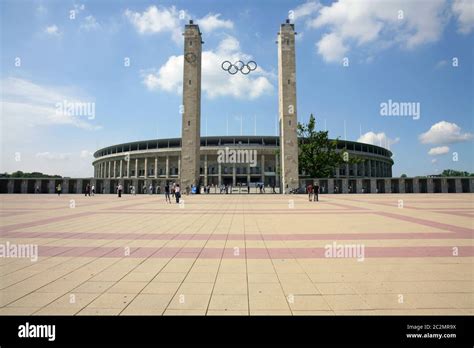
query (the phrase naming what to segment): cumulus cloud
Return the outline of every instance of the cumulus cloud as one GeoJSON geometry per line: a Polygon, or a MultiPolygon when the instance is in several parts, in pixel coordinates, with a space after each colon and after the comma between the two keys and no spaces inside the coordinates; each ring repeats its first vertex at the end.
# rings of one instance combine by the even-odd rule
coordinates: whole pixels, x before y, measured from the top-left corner
{"type": "Polygon", "coordinates": [[[341,60],[344,56],[348,50],[348,47],[344,45],[343,41],[336,33],[334,33],[324,35],[322,39],[318,42],[316,44],[317,49],[319,54],[322,56],[325,61],[329,62],[333,62],[341,60]]]}
{"type": "Polygon", "coordinates": [[[355,47],[368,46],[378,49],[397,45],[408,49],[439,40],[448,18],[446,11],[447,6],[445,0],[419,1],[397,0],[376,2],[365,0],[339,0],[317,10],[317,15],[308,22],[310,27],[328,31],[317,44],[319,54],[327,61],[340,61],[348,51],[355,47]]]}
{"type": "Polygon", "coordinates": [[[290,11],[290,20],[293,20],[295,23],[303,18],[310,16],[316,13],[322,6],[319,2],[315,1],[309,1],[305,3],[298,6],[294,9],[290,11]]]}
{"type": "Polygon", "coordinates": [[[454,123],[447,122],[445,121],[441,121],[431,126],[431,128],[426,132],[419,135],[419,140],[424,144],[448,144],[467,141],[473,138],[473,134],[467,132],[463,133],[460,127],[454,123]]]}
{"type": "Polygon", "coordinates": [[[438,147],[435,147],[430,149],[428,153],[429,155],[434,156],[446,154],[449,152],[449,147],[447,146],[442,146],[438,147]]]}
{"type": "MultiPolygon", "coordinates": [[[[253,58],[249,55],[241,52],[239,41],[231,35],[222,40],[216,50],[203,51],[202,56],[202,89],[208,98],[214,98],[222,96],[230,96],[239,99],[254,99],[273,91],[273,86],[269,80],[273,75],[259,67],[254,71],[247,75],[237,74],[231,75],[221,69],[221,65],[223,61],[228,60],[234,62],[238,60],[242,60],[246,62],[253,58]]],[[[149,90],[154,90],[159,89],[169,92],[178,93],[182,93],[182,79],[184,58],[182,54],[179,56],[171,56],[166,63],[157,70],[147,71],[142,72],[143,78],[143,82],[149,90]]]]}
{"type": "Polygon", "coordinates": [[[200,19],[197,20],[197,24],[199,25],[201,31],[204,32],[209,32],[213,31],[217,29],[233,29],[234,25],[233,21],[227,20],[223,20],[219,18],[222,15],[218,14],[209,14],[204,17],[200,19]]]}
{"type": "Polygon", "coordinates": [[[175,6],[167,7],[158,7],[153,5],[143,12],[133,12],[128,9],[125,11],[125,15],[139,33],[142,34],[170,33],[174,41],[178,42],[182,40],[181,30],[180,26],[179,13],[175,6]]]}
{"type": "Polygon", "coordinates": [[[371,131],[360,136],[358,140],[356,141],[360,142],[380,146],[387,148],[390,148],[391,145],[398,143],[400,139],[398,137],[394,139],[390,138],[383,132],[375,133],[371,131]]]}
{"type": "MultiPolygon", "coordinates": [[[[167,7],[161,7],[152,5],[143,12],[134,12],[128,9],[124,13],[126,17],[140,34],[170,33],[173,40],[178,43],[182,42],[182,36],[183,26],[181,21],[191,19],[192,16],[184,10],[178,11],[175,6],[167,7]]],[[[210,13],[203,17],[196,19],[195,23],[199,24],[201,32],[209,33],[218,29],[233,29],[234,23],[230,20],[225,20],[220,18],[221,14],[214,14],[210,13]]]]}
{"type": "Polygon", "coordinates": [[[452,4],[452,10],[454,14],[458,20],[458,31],[463,34],[467,34],[471,32],[474,28],[474,2],[471,0],[454,0],[452,4]]]}
{"type": "Polygon", "coordinates": [[[83,129],[90,130],[100,129],[100,127],[91,123],[87,117],[76,116],[67,112],[59,112],[58,105],[65,103],[63,102],[80,104],[87,103],[93,103],[90,98],[84,97],[78,97],[73,91],[63,87],[55,87],[43,86],[27,80],[18,78],[7,78],[2,81],[2,98],[0,102],[2,110],[2,122],[4,127],[12,126],[17,127],[32,127],[52,125],[68,125],[83,129]]]}

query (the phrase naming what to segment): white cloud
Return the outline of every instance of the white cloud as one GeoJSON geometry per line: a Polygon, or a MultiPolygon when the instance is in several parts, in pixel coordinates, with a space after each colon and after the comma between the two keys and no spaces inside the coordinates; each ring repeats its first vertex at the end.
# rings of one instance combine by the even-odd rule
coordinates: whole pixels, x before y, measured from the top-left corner
{"type": "Polygon", "coordinates": [[[442,146],[438,147],[435,147],[430,149],[428,153],[429,155],[434,156],[446,154],[449,152],[449,147],[447,146],[442,146]]]}
{"type": "Polygon", "coordinates": [[[435,164],[439,161],[435,158],[431,160],[431,163],[435,164]]]}
{"type": "Polygon", "coordinates": [[[94,16],[90,15],[86,17],[85,17],[84,21],[81,23],[80,28],[81,30],[88,31],[93,31],[98,29],[101,27],[99,23],[96,20],[94,16]]]}
{"type": "Polygon", "coordinates": [[[447,21],[445,0],[417,1],[404,0],[382,1],[377,2],[365,0],[339,0],[319,9],[317,16],[309,21],[309,27],[329,30],[318,43],[319,52],[326,61],[339,61],[348,50],[354,47],[368,46],[372,48],[381,49],[395,44],[405,48],[413,48],[423,44],[433,42],[439,39],[447,21]],[[403,18],[399,20],[399,11],[403,11],[403,18]]]}
{"type": "Polygon", "coordinates": [[[171,33],[173,40],[177,42],[182,42],[181,27],[179,17],[179,12],[174,5],[168,8],[164,7],[159,7],[152,5],[147,10],[142,13],[137,12],[133,12],[128,9],[125,11],[125,15],[140,34],[171,33]]]}
{"type": "Polygon", "coordinates": [[[474,28],[474,2],[471,0],[455,0],[452,4],[452,10],[458,20],[458,31],[463,34],[467,34],[471,32],[474,28]]]}
{"type": "Polygon", "coordinates": [[[292,10],[293,12],[293,18],[289,18],[295,22],[295,23],[299,20],[305,17],[310,16],[316,13],[322,6],[319,2],[315,1],[309,1],[305,3],[298,6],[294,9],[292,10]]]}
{"type": "Polygon", "coordinates": [[[59,29],[56,25],[52,25],[47,27],[46,27],[44,31],[46,33],[53,36],[59,36],[60,34],[59,29]]]}
{"type": "MultiPolygon", "coordinates": [[[[159,7],[154,5],[142,12],[133,12],[127,8],[125,15],[135,28],[141,34],[170,33],[173,40],[177,43],[181,43],[183,39],[182,34],[184,29],[181,21],[190,19],[193,17],[185,10],[178,11],[175,6],[167,7],[159,7]]],[[[220,18],[221,14],[214,14],[210,13],[203,17],[196,19],[195,23],[199,25],[201,32],[208,33],[218,29],[233,29],[234,23],[230,20],[224,20],[220,18]]]]}
{"type": "Polygon", "coordinates": [[[200,19],[197,20],[197,24],[199,25],[201,31],[204,32],[211,32],[217,29],[233,29],[234,25],[233,21],[227,20],[222,20],[218,18],[222,15],[220,14],[209,14],[204,17],[200,19]]]}
{"type": "Polygon", "coordinates": [[[384,147],[389,149],[391,145],[398,143],[400,139],[398,137],[394,139],[390,138],[383,132],[375,133],[371,131],[366,133],[359,137],[358,142],[366,143],[384,147]]]}
{"type": "Polygon", "coordinates": [[[64,113],[58,112],[57,104],[65,101],[73,103],[84,103],[89,98],[78,97],[76,91],[63,87],[51,87],[39,85],[25,79],[13,78],[7,78],[2,81],[2,87],[0,105],[2,110],[1,117],[3,141],[15,141],[19,138],[25,138],[40,127],[56,125],[67,125],[87,130],[93,130],[100,129],[100,126],[90,123],[87,117],[75,116],[66,112],[64,113]]]}
{"type": "Polygon", "coordinates": [[[426,132],[419,135],[419,140],[424,144],[447,144],[459,142],[467,141],[473,138],[473,134],[469,133],[462,133],[461,128],[454,123],[450,123],[445,121],[441,121],[431,126],[431,128],[426,132]]]}
{"type": "Polygon", "coordinates": [[[326,61],[331,62],[340,61],[344,56],[348,50],[348,47],[344,45],[343,41],[336,33],[334,33],[324,35],[322,39],[318,42],[316,44],[318,52],[323,58],[326,61]]]}
{"type": "MultiPolygon", "coordinates": [[[[230,96],[239,99],[255,99],[263,95],[273,92],[273,86],[269,80],[273,75],[259,67],[254,71],[247,75],[243,75],[239,73],[232,75],[221,69],[222,62],[226,60],[233,62],[240,60],[247,62],[253,58],[249,55],[241,52],[239,41],[231,35],[221,41],[217,49],[202,52],[202,90],[210,99],[222,96],[230,96]]],[[[143,78],[143,83],[151,90],[159,89],[169,92],[178,93],[182,93],[183,55],[178,56],[171,56],[166,63],[157,70],[142,72],[143,78]]]]}

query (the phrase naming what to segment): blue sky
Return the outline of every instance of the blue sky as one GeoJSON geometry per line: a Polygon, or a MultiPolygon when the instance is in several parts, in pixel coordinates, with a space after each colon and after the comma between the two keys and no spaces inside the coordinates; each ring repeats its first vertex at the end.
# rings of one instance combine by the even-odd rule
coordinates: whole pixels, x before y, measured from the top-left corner
{"type": "Polygon", "coordinates": [[[100,147],[129,141],[180,136],[181,123],[182,29],[191,17],[199,24],[203,34],[202,135],[241,135],[249,135],[275,135],[278,110],[277,49],[275,42],[279,26],[289,16],[297,31],[297,66],[298,120],[305,123],[313,112],[321,129],[327,128],[331,137],[374,143],[391,149],[394,154],[394,175],[405,173],[411,176],[433,174],[449,168],[473,172],[474,4],[469,0],[305,1],[50,1],[2,0],[1,5],[1,72],[2,134],[0,171],[37,171],[72,176],[92,176],[92,153],[100,147]],[[226,60],[255,60],[259,67],[252,74],[231,76],[220,69],[221,61],[226,60]],[[381,116],[381,103],[394,103],[415,103],[420,109],[419,119],[409,112],[403,116],[381,116]],[[95,108],[93,114],[58,113],[58,105],[68,102],[84,103],[95,108]]]}

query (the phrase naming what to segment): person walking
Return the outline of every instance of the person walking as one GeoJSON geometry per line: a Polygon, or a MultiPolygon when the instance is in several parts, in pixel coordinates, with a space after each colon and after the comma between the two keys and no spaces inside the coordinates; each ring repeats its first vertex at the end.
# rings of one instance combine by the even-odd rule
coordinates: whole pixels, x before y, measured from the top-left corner
{"type": "Polygon", "coordinates": [[[179,184],[176,184],[175,189],[175,193],[176,203],[180,204],[179,203],[179,201],[181,196],[180,192],[180,188],[179,184]]]}
{"type": "Polygon", "coordinates": [[[89,196],[88,195],[90,196],[90,184],[87,184],[85,190],[85,196],[89,196]]]}
{"type": "Polygon", "coordinates": [[[58,198],[60,196],[62,189],[61,184],[58,184],[56,188],[58,194],[58,198]]]}
{"type": "Polygon", "coordinates": [[[153,186],[151,183],[149,186],[149,192],[148,192],[151,196],[153,193],[153,186]]]}
{"type": "Polygon", "coordinates": [[[170,187],[168,182],[166,182],[165,189],[165,201],[171,204],[170,195],[170,187]]]}
{"type": "Polygon", "coordinates": [[[95,185],[92,185],[91,190],[92,196],[95,196],[95,185]]]}
{"type": "Polygon", "coordinates": [[[313,195],[313,186],[310,182],[310,184],[308,184],[307,188],[308,198],[309,196],[309,201],[312,201],[313,195]]]}
{"type": "Polygon", "coordinates": [[[118,197],[120,198],[121,197],[123,188],[121,184],[119,183],[118,187],[117,188],[118,197]]]}
{"type": "Polygon", "coordinates": [[[319,194],[320,188],[319,184],[316,184],[313,189],[314,191],[314,201],[319,201],[319,194]]]}

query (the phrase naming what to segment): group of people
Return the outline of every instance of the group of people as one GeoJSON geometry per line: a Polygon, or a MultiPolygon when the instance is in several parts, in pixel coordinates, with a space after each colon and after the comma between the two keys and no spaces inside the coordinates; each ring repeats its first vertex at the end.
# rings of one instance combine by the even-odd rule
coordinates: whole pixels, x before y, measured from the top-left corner
{"type": "Polygon", "coordinates": [[[314,185],[310,184],[307,187],[307,192],[309,197],[309,201],[319,201],[319,198],[320,188],[318,184],[314,185]]]}

